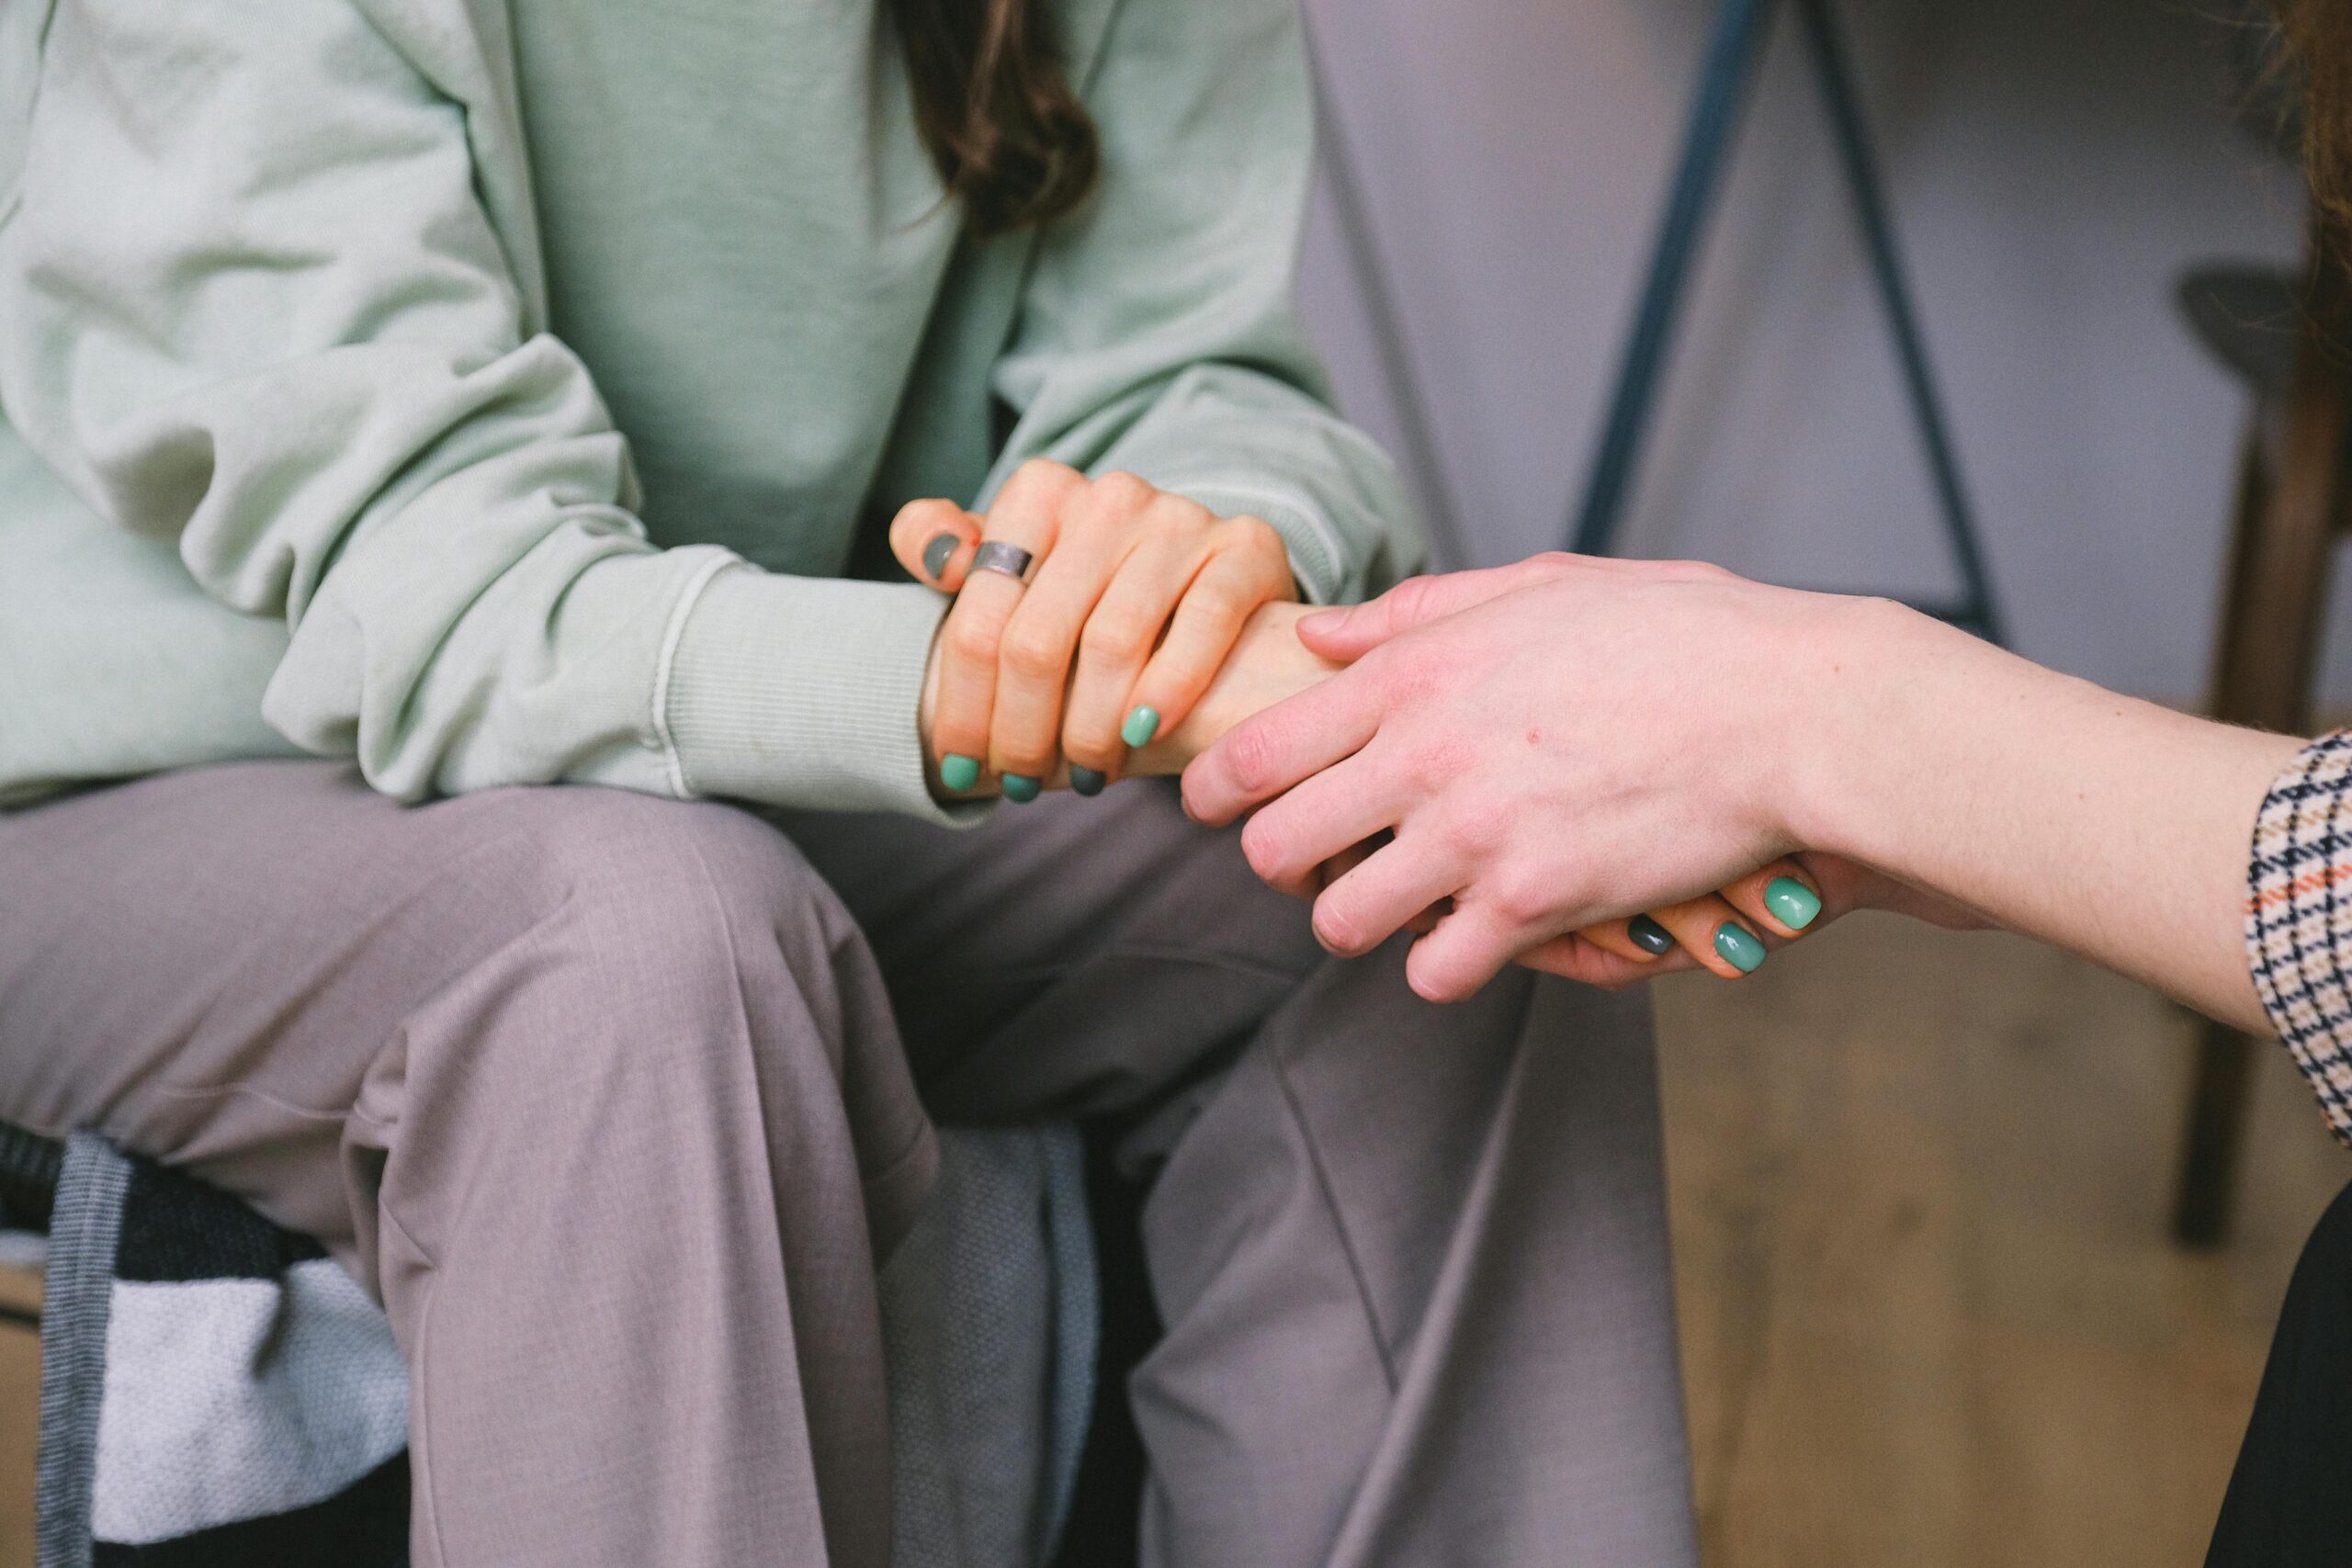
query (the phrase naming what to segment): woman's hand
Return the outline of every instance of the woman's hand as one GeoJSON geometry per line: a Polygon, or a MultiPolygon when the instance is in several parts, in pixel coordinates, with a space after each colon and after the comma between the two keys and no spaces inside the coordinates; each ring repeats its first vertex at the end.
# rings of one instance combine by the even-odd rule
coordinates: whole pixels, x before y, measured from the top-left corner
{"type": "Polygon", "coordinates": [[[1843,856],[1808,850],[1745,875],[1715,893],[1651,911],[1647,915],[1598,923],[1551,940],[1516,956],[1516,963],[1603,988],[1615,988],[1662,975],[1701,966],[1727,978],[1752,972],[1762,955],[1830,924],[1847,913],[1868,908],[1904,914],[1952,930],[1982,930],[1994,924],[1974,910],[1908,886],[1843,856]],[[1755,944],[1751,949],[1722,939],[1725,922],[1736,923],[1755,944]]]}
{"type": "Polygon", "coordinates": [[[1067,758],[1071,786],[1091,795],[1125,771],[1130,750],[1185,724],[1261,606],[1296,598],[1286,549],[1278,533],[1254,517],[1224,518],[1123,472],[1090,479],[1065,466],[1040,460],[1024,464],[1005,484],[984,519],[938,500],[910,503],[893,520],[891,547],[911,574],[958,598],[943,628],[930,731],[944,784],[956,794],[971,790],[983,772],[1001,776],[1010,798],[1031,799],[1067,758]],[[981,542],[1012,544],[1035,558],[1026,585],[996,572],[969,570],[981,542]]]}
{"type": "Polygon", "coordinates": [[[2216,724],[2098,689],[1887,602],[1774,590],[1707,567],[1548,557],[1498,570],[1413,581],[1372,604],[1306,617],[1298,635],[1309,649],[1350,666],[1308,692],[1239,726],[1186,771],[1186,806],[1204,822],[1259,808],[1243,839],[1253,865],[1278,886],[1380,834],[1392,838],[1320,893],[1315,929],[1334,952],[1361,952],[1434,908],[1443,912],[1407,964],[1414,987],[1436,1000],[1464,997],[1514,956],[1608,983],[1640,967],[1590,928],[1704,895],[1792,855],[1827,913],[1867,901],[1956,924],[1996,924],[2065,946],[2242,1028],[2264,1027],[2244,935],[2250,824],[2301,740],[2216,724]]]}
{"type": "Polygon", "coordinates": [[[1308,885],[1319,867],[1368,840],[1392,837],[1321,892],[1315,913],[1317,934],[1336,953],[1363,953],[1404,925],[1434,921],[1408,965],[1416,988],[1437,999],[1465,997],[1516,955],[1605,984],[1696,961],[1728,975],[1800,927],[1771,913],[1771,881],[1783,875],[1831,912],[1861,883],[1780,863],[1802,843],[1781,808],[1806,738],[1792,694],[1838,680],[1836,627],[1854,602],[1761,587],[1710,567],[1546,557],[1499,570],[1416,581],[1366,607],[1310,617],[1300,634],[1309,649],[1353,666],[1307,696],[1240,727],[1187,773],[1186,803],[1202,820],[1224,821],[1267,799],[1243,836],[1253,866],[1276,886],[1308,885]],[[1623,922],[1645,908],[1664,916],[1675,955],[1656,959],[1633,941],[1623,922]],[[1737,912],[1753,918],[1754,950],[1716,940],[1737,912]]]}

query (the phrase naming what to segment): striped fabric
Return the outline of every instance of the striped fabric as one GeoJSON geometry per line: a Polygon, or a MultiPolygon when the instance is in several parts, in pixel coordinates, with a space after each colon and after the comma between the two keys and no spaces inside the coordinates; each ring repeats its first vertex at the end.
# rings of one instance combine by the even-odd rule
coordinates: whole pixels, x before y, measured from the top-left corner
{"type": "Polygon", "coordinates": [[[2245,931],[2254,983],[2267,1013],[2319,1097],[2324,1115],[2338,1140],[2352,1145],[2352,815],[2346,807],[2352,791],[2352,731],[2337,731],[2306,748],[2273,784],[2257,816],[2252,853],[2245,931]]]}

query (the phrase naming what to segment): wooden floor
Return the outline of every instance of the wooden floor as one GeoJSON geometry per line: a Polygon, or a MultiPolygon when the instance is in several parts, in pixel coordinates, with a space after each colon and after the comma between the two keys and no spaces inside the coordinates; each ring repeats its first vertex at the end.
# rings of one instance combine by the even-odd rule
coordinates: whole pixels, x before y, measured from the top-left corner
{"type": "MultiPolygon", "coordinates": [[[[2199,1564],[2295,1250],[2323,1205],[2351,1174],[2282,1055],[2267,1063],[2238,1235],[2219,1254],[2182,1254],[2163,1233],[2191,1030],[2185,1016],[2137,988],[2015,938],[1936,934],[1890,919],[1859,919],[1824,933],[1737,986],[1687,976],[1658,987],[1678,1272],[1700,1515],[1709,1568],[1977,1568],[2199,1564]]],[[[31,1336],[0,1326],[0,1568],[28,1568],[36,1354],[31,1336]]]]}
{"type": "Polygon", "coordinates": [[[1877,916],[1834,927],[1736,987],[1689,976],[1658,987],[1680,1314],[1702,1541],[1710,1568],[2199,1564],[2294,1256],[2311,1223],[2352,1173],[2282,1052],[2265,1061],[2238,1233],[2222,1252],[2188,1255],[2164,1234],[2193,1025],[2184,1014],[2136,987],[2014,937],[1939,933],[1877,916]]]}

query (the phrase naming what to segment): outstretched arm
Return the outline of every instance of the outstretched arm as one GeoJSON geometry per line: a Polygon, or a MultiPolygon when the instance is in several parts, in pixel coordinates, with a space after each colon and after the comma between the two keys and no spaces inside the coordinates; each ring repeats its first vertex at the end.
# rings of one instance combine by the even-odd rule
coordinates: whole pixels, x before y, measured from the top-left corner
{"type": "Polygon", "coordinates": [[[1363,951],[1442,898],[1453,902],[1408,964],[1415,987],[1434,998],[1466,997],[1504,964],[1579,928],[1698,895],[1792,851],[1825,851],[2098,960],[2233,1023],[2264,1027],[2243,950],[2247,852],[2256,809],[2301,742],[2188,717],[2045,670],[1891,604],[1770,589],[1707,567],[1544,557],[1495,572],[1419,580],[1373,604],[1306,621],[1302,639],[1351,669],[1229,733],[1186,773],[1187,806],[1208,822],[1261,807],[1243,840],[1254,867],[1277,883],[1385,829],[1396,839],[1320,895],[1316,930],[1335,951],[1363,951]]]}

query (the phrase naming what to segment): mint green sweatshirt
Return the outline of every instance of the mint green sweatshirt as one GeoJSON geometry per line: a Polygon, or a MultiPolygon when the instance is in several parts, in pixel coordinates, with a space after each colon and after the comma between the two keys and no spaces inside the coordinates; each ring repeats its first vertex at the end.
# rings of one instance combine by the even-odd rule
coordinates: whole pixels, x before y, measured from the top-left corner
{"type": "Polygon", "coordinates": [[[6,0],[0,26],[0,799],[181,764],[301,752],[354,758],[374,786],[400,798],[563,780],[815,808],[893,808],[933,817],[915,728],[919,683],[944,602],[922,586],[845,576],[903,500],[940,494],[978,505],[1027,457],[1118,469],[1280,529],[1310,598],[1359,596],[1409,565],[1414,537],[1389,463],[1330,411],[1291,299],[1310,164],[1310,103],[1294,0],[1055,0],[1048,9],[1104,141],[1102,186],[1081,211],[1043,231],[972,243],[916,139],[899,52],[874,0],[6,0]]]}

